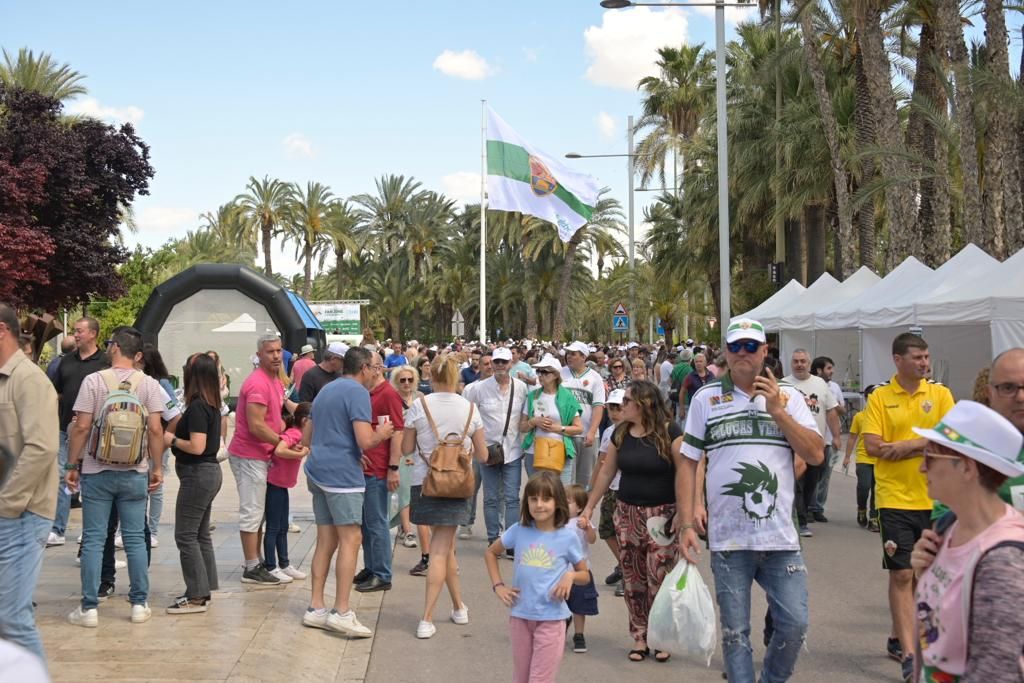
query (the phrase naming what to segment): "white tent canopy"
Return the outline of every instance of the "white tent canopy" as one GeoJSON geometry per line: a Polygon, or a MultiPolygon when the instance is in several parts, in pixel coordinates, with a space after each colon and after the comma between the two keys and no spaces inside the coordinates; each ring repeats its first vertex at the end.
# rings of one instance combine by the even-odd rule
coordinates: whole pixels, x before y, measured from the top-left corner
{"type": "Polygon", "coordinates": [[[781,330],[786,329],[791,325],[790,320],[803,316],[805,312],[813,310],[828,303],[832,294],[840,284],[830,273],[824,273],[801,294],[793,299],[785,306],[771,315],[761,317],[760,321],[767,330],[781,330]]]}
{"type": "Polygon", "coordinates": [[[792,315],[788,310],[783,322],[783,329],[793,329],[810,330],[819,328],[818,319],[823,312],[836,307],[840,307],[852,300],[856,299],[866,291],[877,285],[882,279],[867,267],[863,266],[833,289],[813,299],[809,299],[805,302],[801,302],[803,311],[792,315]]]}
{"type": "Polygon", "coordinates": [[[906,259],[882,279],[876,279],[873,285],[861,291],[858,296],[838,302],[821,310],[815,317],[815,327],[819,329],[838,329],[864,327],[874,324],[871,316],[867,311],[876,310],[898,297],[903,291],[932,274],[932,270],[912,256],[906,259]]]}
{"type": "Polygon", "coordinates": [[[794,299],[807,290],[804,286],[792,278],[785,286],[755,308],[743,314],[733,317],[740,318],[749,318],[760,321],[765,317],[771,317],[791,303],[794,299]]]}

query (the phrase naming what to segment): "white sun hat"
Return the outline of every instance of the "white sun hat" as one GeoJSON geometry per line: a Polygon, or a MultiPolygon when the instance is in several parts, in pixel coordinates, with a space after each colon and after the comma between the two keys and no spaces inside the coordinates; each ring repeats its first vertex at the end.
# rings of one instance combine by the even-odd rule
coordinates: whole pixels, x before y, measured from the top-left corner
{"type": "Polygon", "coordinates": [[[586,355],[590,353],[590,348],[586,343],[579,341],[574,341],[565,347],[565,350],[568,351],[577,352],[586,355]]]}
{"type": "Polygon", "coordinates": [[[964,400],[957,403],[933,429],[911,428],[920,436],[958,452],[1009,477],[1024,476],[1024,464],[1018,462],[1024,440],[1024,435],[1008,420],[986,406],[970,400],[964,400]]]}
{"type": "Polygon", "coordinates": [[[560,361],[554,356],[550,354],[545,354],[543,358],[534,365],[532,369],[537,370],[541,368],[549,368],[554,370],[560,372],[562,368],[560,361]]]}

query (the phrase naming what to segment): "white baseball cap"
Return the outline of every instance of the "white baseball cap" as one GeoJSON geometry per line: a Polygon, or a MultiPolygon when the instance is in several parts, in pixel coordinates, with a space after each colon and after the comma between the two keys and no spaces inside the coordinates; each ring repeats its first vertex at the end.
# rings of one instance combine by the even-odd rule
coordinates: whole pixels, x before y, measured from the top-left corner
{"type": "Polygon", "coordinates": [[[492,360],[503,360],[511,362],[512,358],[511,351],[507,348],[499,347],[494,349],[492,353],[492,360]]]}
{"type": "Polygon", "coordinates": [[[574,341],[565,347],[566,352],[571,351],[581,353],[584,355],[588,355],[590,352],[590,348],[586,343],[579,341],[574,341]]]}
{"type": "Polygon", "coordinates": [[[607,397],[605,403],[615,405],[621,405],[625,396],[625,392],[624,389],[614,389],[607,397]]]}
{"type": "Polygon", "coordinates": [[[1024,476],[1024,464],[1017,461],[1024,442],[1024,435],[1008,420],[988,407],[970,400],[962,400],[946,413],[935,427],[930,429],[912,428],[914,432],[920,436],[956,451],[1009,477],[1024,476]]]}
{"type": "Polygon", "coordinates": [[[763,325],[758,321],[746,318],[741,318],[731,321],[726,334],[726,342],[729,343],[742,340],[753,340],[762,343],[766,343],[766,337],[763,325]]]}
{"type": "Polygon", "coordinates": [[[341,342],[332,342],[328,345],[327,352],[339,357],[343,357],[349,349],[347,345],[341,342]]]}

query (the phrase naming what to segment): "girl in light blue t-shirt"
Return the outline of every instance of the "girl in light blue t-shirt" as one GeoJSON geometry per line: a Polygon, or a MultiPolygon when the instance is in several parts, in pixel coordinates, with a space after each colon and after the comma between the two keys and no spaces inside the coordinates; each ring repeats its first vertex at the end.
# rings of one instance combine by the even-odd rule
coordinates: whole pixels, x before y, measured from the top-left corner
{"type": "Polygon", "coordinates": [[[571,615],[566,602],[573,584],[586,585],[590,578],[585,555],[576,532],[566,526],[569,516],[567,497],[558,475],[550,471],[541,471],[532,476],[527,483],[522,499],[520,523],[511,525],[487,550],[485,560],[494,592],[503,603],[510,608],[510,639],[512,646],[514,683],[540,683],[555,680],[564,649],[566,621],[571,615]],[[511,587],[502,582],[498,561],[507,548],[514,550],[514,573],[511,587]]]}

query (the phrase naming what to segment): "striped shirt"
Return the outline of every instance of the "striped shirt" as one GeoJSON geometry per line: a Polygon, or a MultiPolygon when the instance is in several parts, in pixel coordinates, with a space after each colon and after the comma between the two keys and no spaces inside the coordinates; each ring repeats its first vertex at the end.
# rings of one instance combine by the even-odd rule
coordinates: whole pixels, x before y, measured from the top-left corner
{"type": "MultiPolygon", "coordinates": [[[[707,452],[706,488],[707,492],[710,550],[715,551],[748,550],[771,551],[800,550],[799,541],[792,519],[795,482],[792,449],[776,422],[744,392],[733,384],[727,372],[721,379],[708,383],[693,395],[687,416],[682,455],[697,461],[707,452]]],[[[779,382],[787,412],[803,427],[818,432],[815,422],[799,390],[784,382],[779,382]]]]}

